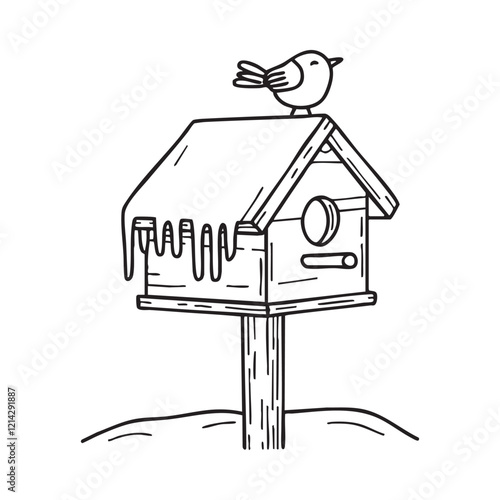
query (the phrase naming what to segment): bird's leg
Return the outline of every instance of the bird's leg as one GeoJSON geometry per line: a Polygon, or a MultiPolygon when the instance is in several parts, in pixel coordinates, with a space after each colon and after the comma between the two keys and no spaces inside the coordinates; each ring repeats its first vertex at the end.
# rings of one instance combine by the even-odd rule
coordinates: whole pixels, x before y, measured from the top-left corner
{"type": "Polygon", "coordinates": [[[296,115],[312,115],[311,109],[309,108],[292,108],[291,115],[291,116],[296,115]]]}

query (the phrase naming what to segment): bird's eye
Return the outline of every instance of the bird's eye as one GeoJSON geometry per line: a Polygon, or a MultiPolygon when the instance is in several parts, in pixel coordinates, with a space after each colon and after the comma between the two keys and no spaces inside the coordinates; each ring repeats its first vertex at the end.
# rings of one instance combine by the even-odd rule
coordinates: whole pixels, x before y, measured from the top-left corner
{"type": "Polygon", "coordinates": [[[315,60],[310,63],[311,66],[319,64],[318,61],[315,60]]]}

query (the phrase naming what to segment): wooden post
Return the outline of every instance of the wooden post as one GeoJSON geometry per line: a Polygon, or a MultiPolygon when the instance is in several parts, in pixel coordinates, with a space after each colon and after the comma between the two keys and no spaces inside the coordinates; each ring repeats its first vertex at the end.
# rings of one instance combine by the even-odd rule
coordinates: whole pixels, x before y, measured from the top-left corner
{"type": "Polygon", "coordinates": [[[242,349],[243,443],[243,449],[281,449],[285,447],[284,379],[285,367],[284,362],[285,316],[263,317],[265,318],[243,316],[241,320],[242,349]]]}

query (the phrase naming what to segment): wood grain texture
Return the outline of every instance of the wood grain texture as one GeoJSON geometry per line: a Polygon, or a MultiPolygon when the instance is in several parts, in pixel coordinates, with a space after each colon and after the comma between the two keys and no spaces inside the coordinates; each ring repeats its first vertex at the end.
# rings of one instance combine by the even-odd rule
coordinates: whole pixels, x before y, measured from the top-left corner
{"type": "Polygon", "coordinates": [[[285,319],[283,315],[268,318],[243,317],[241,321],[242,345],[242,379],[243,401],[243,448],[248,449],[281,449],[285,447],[284,406],[284,363],[285,319]]]}

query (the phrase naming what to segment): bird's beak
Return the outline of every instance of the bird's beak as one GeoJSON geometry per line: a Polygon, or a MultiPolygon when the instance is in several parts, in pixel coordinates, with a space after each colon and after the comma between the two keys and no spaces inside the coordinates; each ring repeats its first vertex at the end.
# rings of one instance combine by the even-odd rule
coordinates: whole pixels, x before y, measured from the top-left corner
{"type": "Polygon", "coordinates": [[[335,58],[331,58],[329,59],[330,65],[332,68],[339,64],[343,61],[343,58],[339,57],[335,58]]]}

